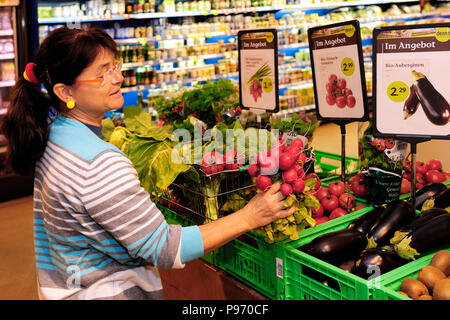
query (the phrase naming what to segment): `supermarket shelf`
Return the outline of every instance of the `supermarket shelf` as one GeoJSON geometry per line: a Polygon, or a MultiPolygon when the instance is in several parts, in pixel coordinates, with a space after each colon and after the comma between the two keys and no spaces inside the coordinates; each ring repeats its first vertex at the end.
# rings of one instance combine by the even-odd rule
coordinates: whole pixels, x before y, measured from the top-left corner
{"type": "Polygon", "coordinates": [[[7,81],[0,81],[0,87],[11,87],[15,85],[15,80],[11,80],[7,81]]]}
{"type": "Polygon", "coordinates": [[[315,111],[315,105],[313,104],[309,105],[299,106],[297,107],[284,110],[283,110],[275,114],[275,115],[288,116],[294,113],[305,111],[306,112],[310,112],[315,111]]]}
{"type": "Polygon", "coordinates": [[[11,29],[2,29],[4,30],[0,30],[0,36],[10,36],[14,35],[14,31],[11,29]]]}
{"type": "Polygon", "coordinates": [[[143,85],[139,85],[131,87],[126,87],[121,89],[122,93],[135,92],[133,91],[162,88],[172,85],[177,85],[181,86],[198,82],[212,80],[224,79],[228,79],[238,77],[238,72],[225,73],[225,74],[194,78],[189,78],[166,82],[161,82],[143,85]]]}
{"type": "Polygon", "coordinates": [[[174,63],[178,62],[191,60],[193,58],[206,60],[207,59],[211,59],[224,58],[228,56],[228,55],[231,56],[231,54],[237,54],[237,51],[233,51],[233,53],[223,53],[207,54],[195,56],[187,56],[168,59],[160,59],[142,62],[124,63],[122,68],[127,69],[144,66],[158,65],[166,63],[174,63]]]}
{"type": "Polygon", "coordinates": [[[15,58],[15,54],[13,53],[3,53],[5,54],[0,54],[0,60],[6,60],[13,59],[15,58]]]}
{"type": "Polygon", "coordinates": [[[300,89],[307,88],[313,86],[313,84],[312,80],[307,80],[298,82],[294,83],[284,84],[279,85],[279,89],[284,89],[288,88],[293,89],[300,89]]]}
{"type": "Polygon", "coordinates": [[[392,1],[384,0],[367,0],[363,1],[344,1],[336,2],[332,1],[321,3],[302,4],[281,6],[276,7],[272,6],[228,9],[180,12],[161,12],[149,13],[131,14],[109,15],[78,17],[58,17],[38,18],[38,24],[51,24],[64,23],[68,21],[73,22],[96,22],[105,20],[112,21],[116,21],[134,19],[147,19],[172,18],[190,16],[206,16],[229,15],[247,13],[267,12],[283,10],[300,10],[323,9],[352,6],[375,5],[398,3],[419,3],[419,1],[399,0],[392,1]]]}
{"type": "MultiPolygon", "coordinates": [[[[166,37],[162,37],[159,35],[151,37],[141,38],[115,39],[118,44],[136,44],[148,42],[154,42],[168,40],[179,40],[191,38],[210,38],[224,36],[236,36],[239,30],[227,30],[225,31],[207,32],[200,34],[189,34],[167,35],[166,37]]],[[[450,18],[450,11],[432,11],[434,12],[405,14],[398,16],[386,16],[383,18],[378,17],[374,18],[357,18],[359,21],[362,27],[385,22],[411,21],[429,18],[434,18],[438,17],[445,18],[450,18]]],[[[280,26],[274,26],[280,32],[285,30],[306,29],[318,25],[313,23],[307,23],[309,24],[280,26]]],[[[286,47],[282,49],[287,49],[290,47],[286,47]]]]}

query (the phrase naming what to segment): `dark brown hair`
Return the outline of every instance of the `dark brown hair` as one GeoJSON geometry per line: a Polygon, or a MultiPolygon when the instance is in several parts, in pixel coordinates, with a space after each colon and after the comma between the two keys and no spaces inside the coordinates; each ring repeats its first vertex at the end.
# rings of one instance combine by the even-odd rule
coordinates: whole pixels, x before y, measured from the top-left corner
{"type": "Polygon", "coordinates": [[[38,80],[42,82],[47,92],[46,93],[38,86],[28,81],[21,75],[12,92],[11,106],[1,123],[0,131],[6,136],[8,145],[6,164],[19,174],[26,175],[32,173],[36,162],[44,153],[47,143],[49,132],[49,125],[52,120],[52,108],[57,115],[65,106],[53,92],[53,86],[58,83],[72,85],[77,77],[81,74],[84,69],[93,63],[102,48],[108,49],[115,54],[117,53],[116,43],[104,30],[96,28],[86,29],[70,29],[65,26],[52,31],[41,44],[36,56],[36,65],[34,69],[34,73],[38,80]]]}

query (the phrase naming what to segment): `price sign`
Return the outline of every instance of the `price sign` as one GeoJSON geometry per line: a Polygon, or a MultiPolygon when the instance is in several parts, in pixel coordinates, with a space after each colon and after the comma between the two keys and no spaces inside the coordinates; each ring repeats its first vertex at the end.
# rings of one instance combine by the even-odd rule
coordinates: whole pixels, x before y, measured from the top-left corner
{"type": "Polygon", "coordinates": [[[279,108],[278,79],[278,48],[277,31],[273,29],[260,29],[256,30],[244,30],[238,32],[238,47],[239,71],[240,101],[241,107],[248,109],[255,109],[274,113],[278,112],[279,108]]]}
{"type": "Polygon", "coordinates": [[[407,141],[435,139],[450,139],[450,89],[448,78],[450,71],[450,23],[445,23],[424,25],[386,27],[374,29],[373,48],[374,57],[373,61],[374,135],[385,137],[392,137],[407,141]]]}
{"type": "Polygon", "coordinates": [[[354,121],[364,121],[368,118],[367,98],[361,41],[358,20],[310,28],[308,34],[313,78],[317,117],[321,120],[326,120],[338,123],[348,123],[354,121]]]}

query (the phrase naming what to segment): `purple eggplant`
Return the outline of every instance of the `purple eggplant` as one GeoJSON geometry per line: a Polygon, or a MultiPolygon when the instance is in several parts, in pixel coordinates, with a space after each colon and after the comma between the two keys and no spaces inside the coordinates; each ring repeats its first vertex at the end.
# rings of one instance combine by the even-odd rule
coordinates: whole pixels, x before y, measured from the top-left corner
{"type": "Polygon", "coordinates": [[[375,222],[383,211],[385,207],[379,206],[359,217],[354,220],[347,228],[350,229],[356,230],[362,232],[363,234],[367,234],[371,229],[375,223],[375,222]]]}
{"type": "Polygon", "coordinates": [[[407,201],[398,199],[388,204],[387,206],[380,215],[372,228],[367,235],[368,239],[368,248],[382,247],[389,244],[389,240],[391,239],[395,232],[415,217],[415,211],[411,203],[407,201]]]}
{"type": "Polygon", "coordinates": [[[422,212],[418,215],[413,218],[410,222],[403,227],[396,231],[395,230],[394,236],[390,239],[390,243],[394,245],[398,243],[407,235],[411,232],[420,227],[429,220],[437,216],[444,214],[450,214],[446,210],[438,208],[431,208],[433,209],[426,210],[422,212]]]}
{"type": "Polygon", "coordinates": [[[443,126],[447,124],[450,119],[450,106],[447,100],[438,92],[427,78],[426,76],[421,73],[414,71],[412,71],[414,81],[413,85],[412,85],[420,102],[429,121],[436,125],[443,126]]]}
{"type": "Polygon", "coordinates": [[[445,209],[450,207],[450,188],[447,188],[424,202],[422,206],[422,210],[430,209],[431,208],[438,208],[445,209]]]}
{"type": "Polygon", "coordinates": [[[407,263],[408,261],[398,256],[395,252],[391,251],[381,248],[371,248],[363,251],[358,259],[356,260],[354,268],[352,269],[352,273],[356,275],[365,279],[372,278],[378,275],[381,275],[399,267],[407,263]]]}
{"type": "Polygon", "coordinates": [[[395,245],[395,250],[399,256],[405,259],[414,260],[421,255],[444,248],[448,248],[450,245],[450,214],[441,214],[427,221],[404,237],[399,243],[395,245]]]}
{"type": "Polygon", "coordinates": [[[432,182],[434,183],[429,183],[425,185],[416,192],[416,208],[417,210],[421,210],[423,205],[426,200],[430,199],[435,196],[439,193],[447,189],[447,186],[442,183],[438,182],[432,182]]]}
{"type": "Polygon", "coordinates": [[[419,100],[417,96],[413,86],[411,86],[410,89],[410,94],[408,98],[405,101],[403,109],[404,113],[404,119],[406,119],[413,115],[417,110],[419,105],[419,100]]]}
{"type": "Polygon", "coordinates": [[[360,253],[367,245],[367,239],[365,235],[357,230],[349,229],[342,229],[344,230],[335,231],[318,236],[309,243],[297,249],[299,250],[334,265],[338,265],[347,260],[357,257],[360,253]]]}

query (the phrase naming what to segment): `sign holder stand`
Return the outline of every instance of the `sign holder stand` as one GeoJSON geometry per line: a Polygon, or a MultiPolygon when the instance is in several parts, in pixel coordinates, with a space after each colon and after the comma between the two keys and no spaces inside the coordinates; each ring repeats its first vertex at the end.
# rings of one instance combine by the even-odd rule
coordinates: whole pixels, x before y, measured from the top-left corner
{"type": "Polygon", "coordinates": [[[319,57],[316,60],[314,52],[322,48],[328,37],[330,41],[344,40],[345,45],[340,47],[348,46],[350,51],[342,51],[338,54],[333,54],[337,60],[339,56],[341,66],[340,69],[345,78],[354,76],[354,74],[359,75],[361,81],[357,92],[354,87],[352,95],[361,91],[360,95],[362,99],[361,109],[362,113],[356,114],[351,112],[347,115],[342,115],[336,116],[328,111],[324,116],[320,111],[321,107],[316,99],[316,114],[318,119],[329,121],[336,124],[340,127],[341,139],[341,179],[345,184],[346,176],[346,124],[357,121],[367,121],[369,117],[369,113],[367,103],[367,91],[366,89],[361,36],[359,22],[356,20],[352,20],[333,24],[315,27],[308,29],[308,37],[310,45],[310,49],[311,65],[313,73],[314,93],[315,97],[319,97],[320,89],[318,92],[318,82],[321,77],[316,75],[324,70],[315,67],[315,61],[321,61],[319,57]],[[348,73],[347,65],[353,65],[354,70],[348,73]],[[317,43],[313,41],[315,34],[318,34],[317,39],[321,39],[317,43]],[[338,30],[338,33],[330,33],[330,30],[338,30]],[[357,47],[353,48],[354,44],[357,47]]]}
{"type": "Polygon", "coordinates": [[[346,140],[346,123],[340,123],[341,139],[341,179],[345,184],[346,171],[345,173],[346,168],[345,164],[346,164],[345,154],[346,148],[345,144],[346,140]]]}
{"type": "Polygon", "coordinates": [[[416,162],[417,144],[423,142],[429,141],[432,139],[428,139],[422,138],[424,139],[408,139],[402,140],[410,144],[411,154],[411,203],[415,209],[416,203],[416,162]]]}

